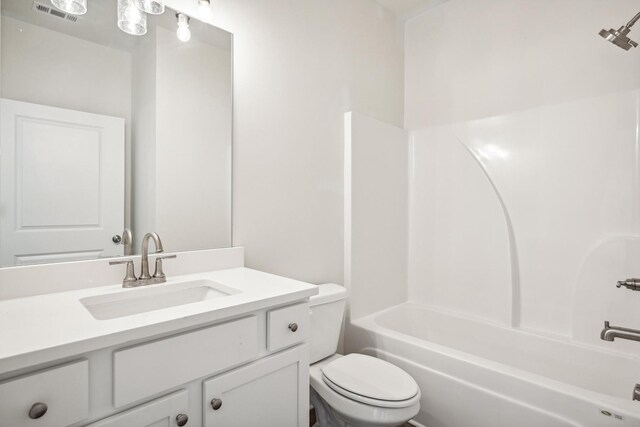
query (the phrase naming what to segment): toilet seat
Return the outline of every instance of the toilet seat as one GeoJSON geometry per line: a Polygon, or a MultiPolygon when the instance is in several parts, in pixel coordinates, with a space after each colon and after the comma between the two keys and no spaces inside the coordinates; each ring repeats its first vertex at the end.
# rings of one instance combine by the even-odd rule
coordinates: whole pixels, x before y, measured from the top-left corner
{"type": "Polygon", "coordinates": [[[310,384],[313,389],[328,405],[331,409],[342,418],[348,420],[349,425],[370,427],[377,426],[383,427],[399,425],[412,418],[418,413],[420,406],[420,392],[408,400],[393,402],[394,407],[385,407],[381,405],[390,403],[374,399],[369,400],[370,403],[365,403],[362,396],[349,396],[347,391],[330,385],[330,381],[323,375],[322,370],[331,363],[346,356],[336,354],[310,366],[310,384]]]}
{"type": "Polygon", "coordinates": [[[383,360],[369,356],[355,353],[341,357],[322,367],[323,380],[334,391],[353,400],[370,405],[385,408],[396,408],[409,406],[419,400],[419,387],[413,378],[400,368],[383,360]]]}

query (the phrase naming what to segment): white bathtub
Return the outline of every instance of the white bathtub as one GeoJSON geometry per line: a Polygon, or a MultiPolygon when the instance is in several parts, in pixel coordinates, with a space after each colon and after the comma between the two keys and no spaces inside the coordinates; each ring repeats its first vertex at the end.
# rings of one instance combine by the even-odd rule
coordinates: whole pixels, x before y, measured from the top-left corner
{"type": "Polygon", "coordinates": [[[584,427],[631,426],[640,427],[640,403],[630,400],[634,385],[640,382],[640,357],[633,357],[555,337],[548,337],[440,312],[421,305],[406,303],[354,321],[347,327],[347,350],[373,355],[402,367],[416,379],[422,391],[421,410],[415,421],[427,427],[584,427]]]}

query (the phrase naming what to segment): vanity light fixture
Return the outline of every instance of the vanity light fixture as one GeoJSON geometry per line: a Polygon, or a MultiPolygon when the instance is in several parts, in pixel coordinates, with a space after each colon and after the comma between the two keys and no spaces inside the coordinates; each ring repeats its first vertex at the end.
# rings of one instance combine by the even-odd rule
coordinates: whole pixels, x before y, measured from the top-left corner
{"type": "Polygon", "coordinates": [[[189,28],[189,24],[190,18],[182,13],[176,13],[177,22],[177,26],[178,26],[176,34],[178,39],[183,42],[188,42],[191,37],[191,32],[189,28]]]}
{"type": "Polygon", "coordinates": [[[165,12],[165,8],[164,4],[156,0],[134,0],[134,3],[138,9],[146,13],[155,15],[159,15],[165,12]]]}
{"type": "Polygon", "coordinates": [[[211,0],[198,0],[198,12],[201,17],[205,18],[209,18],[211,15],[211,0]]]}
{"type": "Polygon", "coordinates": [[[118,8],[117,12],[118,16],[118,27],[126,33],[133,35],[144,35],[147,31],[147,14],[136,7],[133,0],[118,0],[118,8]]]}
{"type": "Polygon", "coordinates": [[[87,11],[87,0],[50,0],[53,6],[69,14],[76,15],[84,15],[87,11]]]}

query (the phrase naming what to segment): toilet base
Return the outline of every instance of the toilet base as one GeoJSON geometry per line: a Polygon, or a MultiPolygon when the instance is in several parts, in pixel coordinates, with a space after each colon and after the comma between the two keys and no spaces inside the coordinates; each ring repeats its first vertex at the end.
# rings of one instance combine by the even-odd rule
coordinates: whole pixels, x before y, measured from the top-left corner
{"type": "MultiPolygon", "coordinates": [[[[355,420],[347,419],[343,417],[338,413],[332,409],[312,387],[310,387],[310,401],[314,408],[316,415],[316,422],[312,427],[372,427],[373,425],[370,421],[364,422],[359,422],[355,420]]],[[[396,424],[390,424],[385,423],[381,424],[374,424],[378,427],[400,427],[406,425],[406,423],[396,424]]]]}

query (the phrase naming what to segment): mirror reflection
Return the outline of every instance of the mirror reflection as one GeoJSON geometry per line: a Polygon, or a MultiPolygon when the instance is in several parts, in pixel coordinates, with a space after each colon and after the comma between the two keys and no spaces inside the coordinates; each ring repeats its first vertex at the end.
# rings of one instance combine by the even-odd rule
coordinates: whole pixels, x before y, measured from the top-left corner
{"type": "Polygon", "coordinates": [[[159,16],[143,12],[139,7],[151,7],[157,2],[125,0],[64,1],[34,0],[2,0],[0,31],[0,266],[8,266],[139,254],[141,237],[154,230],[161,236],[166,252],[227,247],[231,245],[232,72],[232,34],[166,8],[159,16]],[[81,11],[86,7],[84,15],[65,13],[81,11]]]}

